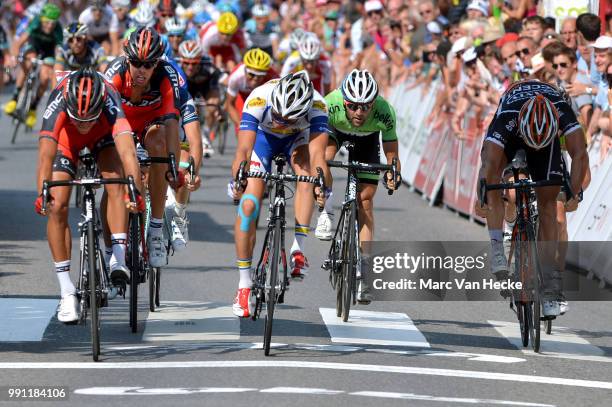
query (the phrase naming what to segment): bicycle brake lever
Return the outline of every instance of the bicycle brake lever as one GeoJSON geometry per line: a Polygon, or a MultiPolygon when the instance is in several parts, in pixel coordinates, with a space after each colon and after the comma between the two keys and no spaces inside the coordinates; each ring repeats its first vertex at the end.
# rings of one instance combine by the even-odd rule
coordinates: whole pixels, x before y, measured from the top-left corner
{"type": "MultiPolygon", "coordinates": [[[[247,161],[246,160],[241,162],[238,170],[234,179],[236,187],[240,189],[245,178],[245,171],[247,163],[247,161]]],[[[234,206],[236,206],[239,204],[239,200],[235,199],[234,198],[233,204],[234,202],[234,206]]]]}
{"type": "Polygon", "coordinates": [[[130,174],[128,177],[128,189],[130,200],[132,204],[137,204],[136,191],[134,179],[130,174]]]}
{"type": "Polygon", "coordinates": [[[487,202],[487,198],[486,194],[487,190],[486,185],[486,179],[482,177],[479,181],[479,197],[480,207],[483,207],[487,202]]]}
{"type": "Polygon", "coordinates": [[[47,208],[49,190],[48,189],[48,183],[47,181],[43,181],[42,194],[42,207],[41,209],[43,213],[46,212],[46,206],[47,208]]]}
{"type": "MultiPolygon", "coordinates": [[[[323,171],[321,167],[317,167],[318,185],[321,191],[325,194],[325,181],[323,171]]],[[[319,205],[318,210],[319,208],[319,212],[322,212],[324,208],[324,205],[322,206],[319,205]]],[[[316,196],[315,199],[316,201],[316,196]]]]}

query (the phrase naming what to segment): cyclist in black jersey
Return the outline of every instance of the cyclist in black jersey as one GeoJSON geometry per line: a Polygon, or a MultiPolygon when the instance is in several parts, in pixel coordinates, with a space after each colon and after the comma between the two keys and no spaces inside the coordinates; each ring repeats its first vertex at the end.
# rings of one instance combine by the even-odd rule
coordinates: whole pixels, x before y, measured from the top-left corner
{"type": "Polygon", "coordinates": [[[103,73],[107,66],[106,57],[104,50],[100,45],[93,41],[87,41],[88,28],[86,25],[76,22],[68,25],[64,31],[64,44],[56,48],[54,71],[72,71],[77,70],[82,67],[90,66],[103,73]]]}
{"type": "MultiPolygon", "coordinates": [[[[570,104],[566,101],[558,88],[543,82],[528,79],[514,83],[503,95],[486,135],[481,152],[480,180],[485,179],[487,184],[500,183],[503,169],[519,149],[525,150],[530,177],[535,181],[561,179],[564,175],[564,165],[561,154],[560,137],[565,136],[565,144],[571,159],[570,184],[575,197],[565,204],[568,211],[575,210],[581,197],[581,187],[588,165],[588,158],[583,129],[579,124],[570,104]]],[[[492,271],[500,281],[508,276],[508,267],[503,245],[503,229],[504,209],[501,191],[487,191],[487,204],[482,208],[477,200],[476,213],[486,218],[492,246],[492,271]]],[[[545,316],[559,316],[562,297],[559,272],[555,270],[554,260],[556,250],[549,244],[541,246],[540,255],[545,277],[543,312],[545,316]]],[[[556,200],[560,190],[560,186],[547,186],[536,189],[539,219],[538,236],[539,241],[558,242],[558,228],[556,220],[556,200]]]]}

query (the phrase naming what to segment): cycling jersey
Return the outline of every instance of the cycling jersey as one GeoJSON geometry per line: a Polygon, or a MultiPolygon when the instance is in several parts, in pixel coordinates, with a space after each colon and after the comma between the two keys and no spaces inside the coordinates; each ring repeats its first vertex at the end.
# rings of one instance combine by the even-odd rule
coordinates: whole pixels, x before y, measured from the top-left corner
{"type": "MultiPolygon", "coordinates": [[[[328,106],[329,116],[329,135],[339,148],[344,141],[352,141],[356,147],[351,158],[356,161],[373,164],[380,164],[380,152],[379,133],[381,133],[383,142],[392,142],[397,141],[396,126],[396,116],[394,108],[381,96],[377,96],[366,120],[360,127],[353,126],[347,117],[343,97],[341,90],[336,89],[325,97],[328,106]]],[[[359,182],[377,184],[379,176],[379,171],[364,171],[357,174],[359,182]]]]}
{"type": "Polygon", "coordinates": [[[144,136],[143,132],[150,125],[163,122],[170,119],[178,120],[180,108],[180,93],[179,74],[166,60],[160,60],[155,68],[149,83],[149,90],[142,94],[140,101],[134,102],[130,100],[132,92],[132,80],[127,57],[123,56],[114,60],[106,70],[105,75],[117,89],[121,97],[122,107],[129,122],[135,132],[140,136],[144,136]]]}
{"type": "Polygon", "coordinates": [[[222,41],[222,37],[218,30],[216,22],[212,21],[205,23],[200,31],[201,46],[204,55],[210,55],[213,59],[220,55],[224,63],[230,61],[238,62],[241,61],[241,52],[245,47],[245,41],[243,33],[240,29],[233,35],[228,43],[224,44],[222,41]]]}
{"type": "Polygon", "coordinates": [[[103,48],[97,43],[89,40],[86,45],[86,51],[84,56],[80,58],[73,54],[68,44],[62,46],[57,48],[55,56],[55,62],[58,64],[62,64],[62,70],[70,70],[68,71],[78,70],[80,67],[89,66],[96,68],[102,64],[106,63],[106,56],[103,48]]]}
{"type": "Polygon", "coordinates": [[[313,105],[308,114],[290,125],[280,125],[272,119],[270,100],[271,93],[278,80],[272,80],[253,90],[246,100],[241,119],[240,130],[256,131],[256,139],[251,159],[251,171],[271,171],[271,160],[277,154],[282,152],[289,158],[293,150],[299,146],[308,144],[311,134],[328,132],[328,119],[325,101],[321,95],[315,91],[313,105]]]}
{"type": "MultiPolygon", "coordinates": [[[[329,86],[331,83],[332,65],[329,57],[325,54],[321,54],[317,64],[313,73],[308,72],[310,80],[317,91],[323,93],[325,90],[324,85],[329,86]]],[[[295,50],[287,59],[283,65],[280,76],[283,77],[290,73],[294,73],[304,69],[299,53],[295,50]]]]}
{"type": "Polygon", "coordinates": [[[101,42],[110,39],[109,33],[114,14],[112,7],[106,5],[102,11],[102,16],[99,21],[95,21],[92,10],[93,7],[86,8],[79,16],[79,22],[87,26],[88,30],[88,35],[97,42],[101,42]]]}
{"type": "Polygon", "coordinates": [[[200,98],[198,97],[206,98],[212,90],[217,90],[219,87],[219,81],[223,73],[214,65],[209,57],[202,57],[200,64],[200,71],[191,77],[186,77],[189,93],[195,98],[200,98]]]}
{"type": "Polygon", "coordinates": [[[120,39],[126,31],[135,25],[135,23],[129,15],[126,15],[123,20],[119,20],[117,14],[113,12],[113,13],[109,28],[109,33],[118,33],[120,39]]]}
{"type": "Polygon", "coordinates": [[[26,31],[29,35],[27,44],[24,48],[23,55],[31,50],[35,50],[38,55],[42,58],[54,57],[56,46],[61,45],[63,40],[63,30],[61,25],[57,22],[52,33],[48,34],[43,32],[39,15],[29,23],[26,31]]]}
{"type": "Polygon", "coordinates": [[[248,48],[259,48],[267,52],[268,54],[273,55],[272,41],[279,39],[278,31],[279,32],[277,25],[271,22],[267,23],[263,31],[258,31],[256,23],[254,19],[250,19],[245,22],[244,29],[248,48]]]}
{"type": "Polygon", "coordinates": [[[40,138],[48,138],[58,143],[58,154],[54,168],[69,173],[73,176],[74,164],[78,158],[79,151],[85,147],[89,148],[92,152],[106,146],[112,145],[112,140],[118,135],[124,133],[131,133],[131,128],[121,106],[121,98],[118,92],[110,83],[105,80],[106,91],[105,102],[102,112],[95,125],[88,134],[81,134],[72,123],[67,113],[65,100],[63,95],[68,82],[68,78],[64,78],[51,93],[49,97],[49,102],[43,116],[43,121],[40,133],[40,138]]]}
{"type": "Polygon", "coordinates": [[[556,137],[548,147],[538,150],[534,150],[526,145],[519,133],[518,124],[519,113],[524,103],[536,95],[541,94],[552,102],[557,109],[559,116],[559,136],[564,136],[581,128],[571,107],[564,98],[560,90],[549,84],[533,80],[525,80],[513,84],[502,96],[495,114],[486,134],[485,141],[493,143],[504,149],[507,160],[511,161],[518,149],[524,149],[527,156],[527,161],[531,176],[536,181],[544,179],[558,178],[563,176],[559,137],[556,137]]]}
{"type": "MultiPolygon", "coordinates": [[[[246,77],[246,66],[241,63],[240,65],[236,66],[230,75],[228,81],[227,92],[230,96],[235,97],[238,95],[242,96],[243,100],[247,98],[253,89],[249,88],[246,77]]],[[[278,73],[272,68],[266,72],[267,73],[264,78],[265,82],[278,77],[278,73]]]]}

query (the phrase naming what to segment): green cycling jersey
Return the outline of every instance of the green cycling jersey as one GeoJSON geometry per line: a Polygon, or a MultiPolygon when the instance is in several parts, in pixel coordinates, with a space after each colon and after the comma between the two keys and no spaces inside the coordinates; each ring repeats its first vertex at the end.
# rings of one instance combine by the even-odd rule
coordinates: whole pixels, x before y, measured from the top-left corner
{"type": "Polygon", "coordinates": [[[61,25],[57,22],[53,31],[49,34],[42,31],[40,16],[36,16],[30,23],[27,28],[27,31],[29,35],[29,42],[39,53],[45,50],[50,50],[52,55],[54,53],[55,47],[62,44],[63,38],[63,30],[61,25]]]}
{"type": "Polygon", "coordinates": [[[343,96],[340,90],[336,89],[324,97],[328,107],[328,114],[329,118],[328,125],[332,133],[339,133],[357,136],[365,136],[382,131],[382,142],[397,141],[396,126],[396,115],[392,106],[381,96],[377,96],[372,109],[363,125],[357,128],[351,124],[346,115],[343,96]]]}

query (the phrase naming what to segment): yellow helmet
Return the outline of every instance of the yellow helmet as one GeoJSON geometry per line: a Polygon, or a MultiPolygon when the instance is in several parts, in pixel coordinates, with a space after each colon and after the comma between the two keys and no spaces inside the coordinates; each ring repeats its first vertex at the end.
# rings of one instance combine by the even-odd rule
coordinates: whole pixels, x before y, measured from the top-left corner
{"type": "Polygon", "coordinates": [[[259,48],[253,48],[246,52],[243,58],[243,61],[246,67],[256,71],[260,71],[264,72],[270,70],[271,59],[270,55],[266,52],[259,48]]]}
{"type": "Polygon", "coordinates": [[[228,12],[223,12],[220,16],[217,22],[218,31],[222,34],[226,34],[231,35],[235,33],[238,29],[239,24],[238,19],[234,13],[228,12]]]}

